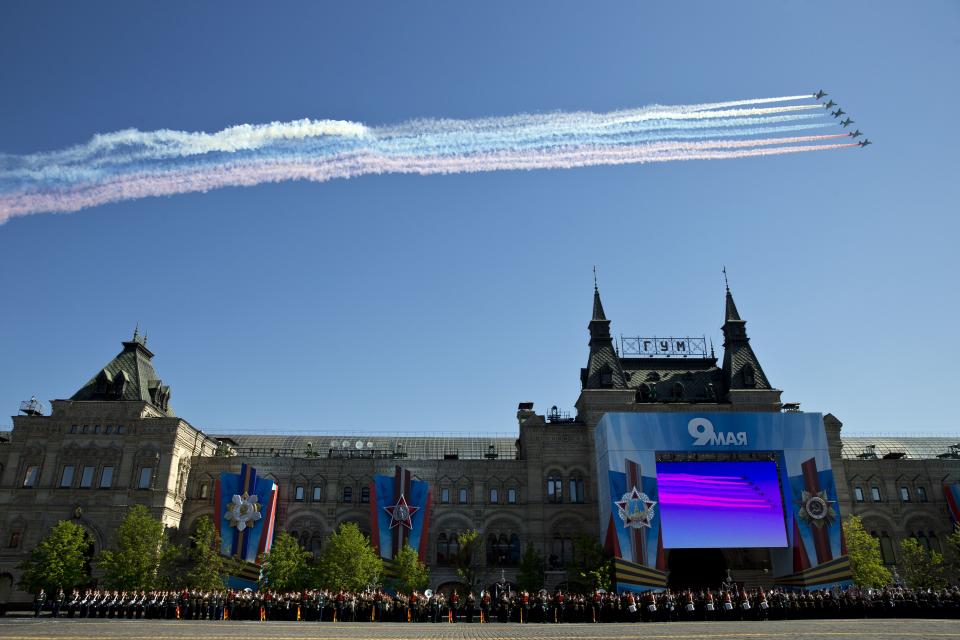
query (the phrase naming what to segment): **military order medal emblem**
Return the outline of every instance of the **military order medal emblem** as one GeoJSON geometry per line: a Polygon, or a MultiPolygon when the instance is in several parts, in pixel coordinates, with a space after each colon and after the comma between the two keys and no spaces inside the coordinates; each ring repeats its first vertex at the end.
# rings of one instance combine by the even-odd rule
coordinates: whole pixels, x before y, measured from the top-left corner
{"type": "Polygon", "coordinates": [[[238,531],[242,531],[247,528],[252,528],[256,522],[262,518],[257,495],[250,495],[246,492],[241,495],[234,494],[231,501],[227,506],[227,510],[223,517],[229,522],[231,527],[235,527],[238,531]]]}
{"type": "Polygon", "coordinates": [[[657,503],[651,500],[646,494],[641,492],[634,486],[630,491],[622,496],[621,500],[616,502],[619,517],[623,521],[626,528],[650,528],[655,514],[654,508],[657,503]]]}
{"type": "Polygon", "coordinates": [[[822,527],[831,523],[836,517],[836,512],[828,499],[825,491],[821,491],[815,494],[807,491],[802,491],[798,516],[802,520],[808,524],[818,527],[822,527]]]}
{"type": "Polygon", "coordinates": [[[398,526],[402,526],[410,530],[413,528],[412,517],[420,508],[409,506],[404,495],[401,494],[396,504],[392,506],[383,507],[390,516],[390,530],[398,526]]]}

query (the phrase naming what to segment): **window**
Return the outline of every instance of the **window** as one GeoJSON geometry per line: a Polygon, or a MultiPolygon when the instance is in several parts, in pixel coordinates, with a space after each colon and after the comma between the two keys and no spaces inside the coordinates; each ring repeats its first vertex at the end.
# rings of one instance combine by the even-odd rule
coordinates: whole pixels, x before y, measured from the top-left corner
{"type": "Polygon", "coordinates": [[[498,503],[499,493],[497,488],[491,488],[489,491],[489,501],[492,505],[498,503]]]}
{"type": "Polygon", "coordinates": [[[77,425],[71,425],[69,429],[69,433],[71,434],[75,434],[77,431],[77,425]]]}
{"type": "Polygon", "coordinates": [[[93,431],[94,434],[99,434],[100,430],[100,425],[95,425],[93,431]]]}
{"type": "Polygon", "coordinates": [[[458,502],[461,504],[466,504],[468,500],[468,492],[466,488],[460,488],[458,491],[458,502]]]}
{"type": "Polygon", "coordinates": [[[450,492],[449,488],[441,488],[441,503],[446,504],[450,503],[450,492]]]}
{"type": "Polygon", "coordinates": [[[881,496],[880,489],[875,486],[871,488],[871,495],[873,502],[877,502],[881,501],[881,496]]]}
{"type": "Polygon", "coordinates": [[[893,565],[896,561],[896,557],[895,559],[893,544],[889,536],[885,532],[879,537],[880,543],[880,549],[883,562],[887,565],[893,565]]]}
{"type": "Polygon", "coordinates": [[[322,488],[319,484],[313,487],[312,494],[312,502],[318,502],[322,501],[322,488]]]}
{"type": "Polygon", "coordinates": [[[438,538],[437,545],[437,564],[444,564],[447,562],[448,554],[448,538],[446,533],[441,533],[438,538]]]}
{"type": "Polygon", "coordinates": [[[510,504],[517,504],[517,490],[514,488],[509,488],[507,495],[507,502],[510,504]]]}
{"type": "Polygon", "coordinates": [[[570,502],[575,503],[582,503],[585,501],[584,490],[584,482],[582,478],[576,477],[569,480],[569,488],[570,502]]]}
{"type": "Polygon", "coordinates": [[[600,373],[600,384],[601,388],[612,388],[613,384],[613,372],[609,365],[604,364],[601,368],[600,373]]]}
{"type": "Polygon", "coordinates": [[[80,488],[84,488],[86,489],[91,488],[93,482],[93,478],[95,470],[95,466],[84,466],[81,475],[79,486],[80,488]]]}
{"type": "Polygon", "coordinates": [[[85,434],[86,433],[88,432],[88,425],[83,425],[81,429],[81,432],[85,434]]]}
{"type": "Polygon", "coordinates": [[[926,491],[924,487],[917,487],[916,492],[919,502],[927,502],[927,496],[926,491]]]}
{"type": "Polygon", "coordinates": [[[70,488],[73,483],[74,469],[74,465],[66,465],[63,469],[60,481],[59,488],[70,488]]]}
{"type": "Polygon", "coordinates": [[[124,426],[122,425],[117,425],[116,429],[116,433],[119,434],[123,434],[124,432],[124,426]]]}
{"type": "Polygon", "coordinates": [[[547,494],[548,502],[553,503],[562,503],[562,481],[559,475],[551,475],[547,481],[547,494]]]}
{"type": "Polygon", "coordinates": [[[13,549],[19,547],[21,537],[21,533],[19,531],[15,531],[11,533],[8,544],[8,548],[13,549]]]}
{"type": "Polygon", "coordinates": [[[111,434],[113,431],[113,426],[111,425],[107,425],[105,429],[105,433],[107,434],[111,434]]]}
{"type": "Polygon", "coordinates": [[[39,472],[39,466],[31,465],[26,468],[26,471],[24,476],[23,487],[32,488],[37,484],[39,472]]]}
{"type": "Polygon", "coordinates": [[[143,467],[140,471],[138,485],[138,489],[144,490],[150,488],[152,481],[152,467],[143,467]]]}
{"type": "Polygon", "coordinates": [[[201,499],[206,499],[209,494],[209,486],[206,482],[199,485],[199,490],[197,496],[201,499]]]}
{"type": "Polygon", "coordinates": [[[370,501],[370,490],[369,486],[361,486],[360,502],[367,505],[370,501]]]}
{"type": "Polygon", "coordinates": [[[854,493],[856,502],[864,502],[864,496],[862,488],[859,486],[854,487],[854,493]]]}
{"type": "Polygon", "coordinates": [[[110,488],[112,485],[112,479],[114,467],[110,466],[104,466],[101,472],[99,488],[110,488]]]}
{"type": "Polygon", "coordinates": [[[352,498],[353,493],[352,491],[352,487],[348,486],[343,488],[342,499],[342,503],[352,503],[352,498]]]}
{"type": "Polygon", "coordinates": [[[900,497],[903,502],[910,502],[910,497],[909,488],[905,486],[900,486],[900,497]]]}
{"type": "Polygon", "coordinates": [[[305,492],[305,488],[301,485],[297,485],[295,488],[294,497],[295,501],[301,502],[304,500],[305,492]]]}

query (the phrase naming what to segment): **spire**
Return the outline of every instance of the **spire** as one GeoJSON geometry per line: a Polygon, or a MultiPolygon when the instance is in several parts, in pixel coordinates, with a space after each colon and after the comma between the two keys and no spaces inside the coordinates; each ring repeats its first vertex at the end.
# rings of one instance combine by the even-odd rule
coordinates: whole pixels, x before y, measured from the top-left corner
{"type": "Polygon", "coordinates": [[[722,329],[724,340],[723,380],[728,390],[733,389],[772,389],[750,344],[746,329],[746,323],[739,314],[726,278],[726,270],[724,269],[726,292],[725,317],[722,329]]]}
{"type": "Polygon", "coordinates": [[[625,378],[619,356],[614,348],[613,340],[610,333],[610,323],[605,314],[597,285],[595,281],[592,316],[588,326],[590,335],[588,365],[581,372],[581,381],[583,388],[599,389],[606,388],[626,389],[625,378]]]}

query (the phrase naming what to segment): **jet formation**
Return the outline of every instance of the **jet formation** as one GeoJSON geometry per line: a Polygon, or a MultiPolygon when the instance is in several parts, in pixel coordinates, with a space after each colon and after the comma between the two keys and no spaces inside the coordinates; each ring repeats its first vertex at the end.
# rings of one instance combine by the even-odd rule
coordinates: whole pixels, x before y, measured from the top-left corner
{"type": "MultiPolygon", "coordinates": [[[[836,119],[847,114],[837,103],[831,99],[823,104],[824,108],[836,119]],[[832,107],[836,107],[836,111],[831,111],[832,107]]],[[[837,121],[844,129],[855,122],[851,117],[847,116],[846,118],[837,121]]],[[[816,93],[811,96],[818,101],[830,94],[820,88],[816,93]]],[[[863,140],[856,141],[856,144],[863,148],[873,143],[865,137],[863,140]]],[[[847,133],[851,138],[855,139],[864,134],[858,129],[847,133]]]]}

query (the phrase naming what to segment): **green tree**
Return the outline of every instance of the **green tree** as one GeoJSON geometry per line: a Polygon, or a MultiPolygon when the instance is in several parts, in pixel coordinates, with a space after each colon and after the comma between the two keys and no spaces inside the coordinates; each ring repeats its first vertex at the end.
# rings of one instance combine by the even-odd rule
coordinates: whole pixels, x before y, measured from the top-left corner
{"type": "Polygon", "coordinates": [[[458,575],[464,583],[467,590],[472,591],[476,590],[480,571],[482,566],[482,540],[477,529],[458,533],[457,539],[459,549],[453,561],[458,575]]]}
{"type": "Polygon", "coordinates": [[[577,533],[573,539],[574,560],[568,573],[572,582],[577,583],[591,590],[600,588],[609,589],[612,566],[610,556],[595,538],[583,533],[577,533]]]}
{"type": "Polygon", "coordinates": [[[944,567],[942,554],[936,551],[926,549],[916,538],[908,538],[900,541],[901,561],[900,565],[902,569],[904,579],[909,587],[922,589],[931,588],[939,588],[945,586],[944,567]]]}
{"type": "Polygon", "coordinates": [[[430,575],[428,566],[420,560],[418,552],[406,543],[392,562],[394,576],[388,581],[389,585],[401,593],[408,594],[415,590],[423,590],[428,586],[430,575]]]}
{"type": "Polygon", "coordinates": [[[98,567],[104,572],[103,581],[108,588],[127,590],[148,590],[168,585],[168,580],[164,579],[164,574],[171,575],[165,569],[174,563],[180,551],[178,547],[170,543],[164,526],[160,520],[151,516],[148,509],[142,505],[135,505],[130,508],[116,532],[112,548],[102,551],[97,560],[98,567]]]}
{"type": "Polygon", "coordinates": [[[525,550],[520,559],[520,564],[517,576],[518,585],[521,590],[529,592],[536,592],[543,588],[545,583],[545,565],[543,557],[532,545],[528,545],[525,550]]]}
{"type": "Polygon", "coordinates": [[[321,552],[317,568],[318,581],[325,587],[336,590],[361,591],[371,585],[378,584],[383,571],[383,562],[371,545],[369,538],[362,533],[356,523],[347,522],[342,524],[329,538],[321,552]]]}
{"type": "Polygon", "coordinates": [[[854,581],[858,586],[878,588],[891,583],[891,573],[883,564],[880,548],[879,541],[864,529],[860,518],[856,516],[851,516],[843,521],[843,531],[854,581]]]}
{"type": "Polygon", "coordinates": [[[280,532],[273,540],[270,552],[261,556],[262,574],[268,588],[278,590],[299,590],[309,581],[309,562],[313,555],[301,547],[296,538],[286,532],[280,532]]]}
{"type": "Polygon", "coordinates": [[[956,523],[954,530],[946,539],[946,543],[947,555],[955,577],[960,577],[960,523],[956,523]]]}
{"type": "Polygon", "coordinates": [[[191,567],[186,576],[186,585],[191,588],[206,590],[216,590],[224,588],[227,565],[226,559],[220,554],[221,538],[216,530],[212,521],[208,516],[203,516],[198,521],[194,533],[190,538],[191,544],[188,555],[191,567]]]}
{"type": "Polygon", "coordinates": [[[29,592],[37,592],[41,587],[53,594],[58,587],[68,590],[85,584],[89,579],[89,563],[92,546],[92,540],[89,534],[83,527],[68,520],[64,520],[57,523],[50,532],[32,551],[29,559],[19,565],[23,573],[18,586],[29,592]]]}

